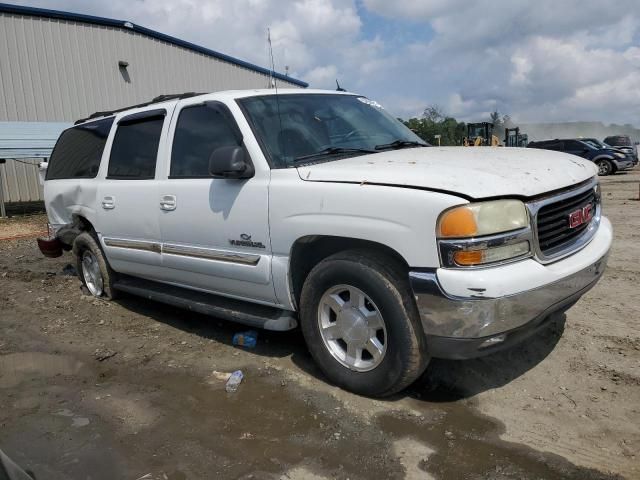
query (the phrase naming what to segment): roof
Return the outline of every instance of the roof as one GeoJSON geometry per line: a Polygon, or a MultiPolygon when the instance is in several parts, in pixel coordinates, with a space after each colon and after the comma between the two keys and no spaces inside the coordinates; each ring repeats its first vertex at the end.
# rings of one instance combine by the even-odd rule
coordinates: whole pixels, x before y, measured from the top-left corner
{"type": "Polygon", "coordinates": [[[48,158],[56,142],[62,131],[72,125],[68,123],[50,122],[0,122],[0,159],[41,158],[48,158]]]}
{"type": "Polygon", "coordinates": [[[114,115],[122,112],[126,112],[154,105],[167,104],[174,103],[185,98],[204,97],[202,101],[227,99],[232,100],[255,96],[276,95],[335,95],[352,96],[356,94],[344,90],[340,91],[335,91],[316,89],[303,89],[305,90],[291,88],[279,89],[258,89],[230,90],[205,93],[198,93],[190,92],[178,94],[159,95],[150,101],[113,110],[95,112],[87,117],[75,121],[75,125],[114,115]]]}
{"type": "Polygon", "coordinates": [[[212,57],[267,75],[272,75],[276,78],[307,88],[308,83],[302,81],[277,72],[272,72],[268,69],[198,45],[140,26],[128,21],[62,11],[0,3],[0,13],[42,17],[99,25],[108,26],[134,32],[203,54],[212,57]]]}

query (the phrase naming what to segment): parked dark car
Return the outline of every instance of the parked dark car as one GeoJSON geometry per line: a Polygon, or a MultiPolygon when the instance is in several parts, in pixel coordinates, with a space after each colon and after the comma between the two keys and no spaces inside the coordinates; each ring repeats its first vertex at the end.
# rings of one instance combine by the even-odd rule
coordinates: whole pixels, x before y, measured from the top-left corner
{"type": "Polygon", "coordinates": [[[603,176],[615,173],[615,172],[632,168],[634,164],[633,160],[625,154],[613,149],[607,148],[600,148],[594,144],[583,140],[571,139],[553,139],[555,140],[534,141],[529,143],[527,148],[536,148],[552,150],[573,154],[592,161],[598,166],[598,174],[603,176]]]}
{"type": "Polygon", "coordinates": [[[638,161],[638,157],[634,153],[628,149],[623,149],[616,147],[614,147],[606,143],[595,138],[578,138],[575,140],[578,140],[593,144],[600,149],[607,149],[622,153],[624,154],[633,161],[634,165],[637,165],[638,161]]]}
{"type": "Polygon", "coordinates": [[[630,137],[625,135],[616,135],[604,138],[604,143],[605,143],[619,149],[632,156],[634,161],[634,165],[638,165],[638,152],[636,143],[632,141],[630,137]]]}

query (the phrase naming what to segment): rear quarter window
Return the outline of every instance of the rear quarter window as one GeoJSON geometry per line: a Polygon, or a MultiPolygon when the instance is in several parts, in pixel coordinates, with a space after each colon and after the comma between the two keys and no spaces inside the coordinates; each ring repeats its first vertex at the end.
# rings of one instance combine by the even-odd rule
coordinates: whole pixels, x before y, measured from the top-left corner
{"type": "Polygon", "coordinates": [[[68,179],[75,178],[93,178],[97,176],[106,141],[114,119],[109,118],[73,127],[64,131],[58,140],[49,160],[46,180],[68,179]]]}
{"type": "Polygon", "coordinates": [[[632,142],[630,141],[629,137],[623,136],[613,136],[605,138],[605,143],[615,146],[631,146],[632,142]]]}

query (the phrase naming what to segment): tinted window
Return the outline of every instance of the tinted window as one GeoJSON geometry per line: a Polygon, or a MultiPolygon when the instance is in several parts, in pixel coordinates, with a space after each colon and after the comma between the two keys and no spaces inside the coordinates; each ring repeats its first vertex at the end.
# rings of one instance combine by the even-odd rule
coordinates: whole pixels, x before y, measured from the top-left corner
{"type": "Polygon", "coordinates": [[[612,136],[608,137],[604,140],[606,144],[617,146],[631,146],[632,144],[629,138],[630,137],[622,136],[612,136]]]}
{"type": "Polygon", "coordinates": [[[269,95],[243,98],[239,101],[272,167],[277,168],[290,167],[305,159],[303,157],[335,148],[344,152],[323,156],[324,161],[334,161],[347,156],[362,155],[364,150],[391,149],[388,144],[394,142],[413,142],[427,146],[424,141],[391,115],[378,103],[363,97],[341,94],[300,94],[269,95]]]}
{"type": "Polygon", "coordinates": [[[121,121],[117,128],[111,151],[108,170],[108,178],[121,179],[149,179],[154,178],[158,148],[160,139],[164,116],[156,116],[128,121],[121,121]]]}
{"type": "Polygon", "coordinates": [[[238,139],[235,135],[232,127],[220,110],[201,105],[183,109],[180,114],[177,125],[173,143],[170,172],[171,177],[210,177],[208,166],[210,154],[219,147],[239,145],[238,139]]]}
{"type": "Polygon", "coordinates": [[[50,158],[46,179],[50,180],[70,178],[96,178],[106,141],[114,119],[110,118],[74,127],[64,131],[55,146],[50,158]]]}
{"type": "Polygon", "coordinates": [[[563,150],[563,143],[560,141],[543,141],[541,142],[535,142],[534,144],[534,148],[538,148],[552,150],[563,150]]]}
{"type": "Polygon", "coordinates": [[[575,151],[579,151],[583,150],[587,148],[587,145],[581,142],[572,140],[565,140],[564,143],[564,148],[567,150],[575,151]]]}

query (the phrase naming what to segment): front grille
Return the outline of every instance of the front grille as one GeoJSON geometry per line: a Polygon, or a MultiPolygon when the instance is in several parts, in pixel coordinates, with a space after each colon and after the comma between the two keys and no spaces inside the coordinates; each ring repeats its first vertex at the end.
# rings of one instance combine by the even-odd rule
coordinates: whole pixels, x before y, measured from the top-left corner
{"type": "Polygon", "coordinates": [[[567,247],[581,236],[587,229],[591,222],[586,222],[574,228],[570,228],[570,214],[590,204],[592,205],[592,213],[595,218],[596,213],[597,201],[595,192],[593,188],[589,189],[567,198],[546,204],[539,209],[536,223],[539,249],[542,254],[546,255],[563,249],[563,247],[567,247]]]}

